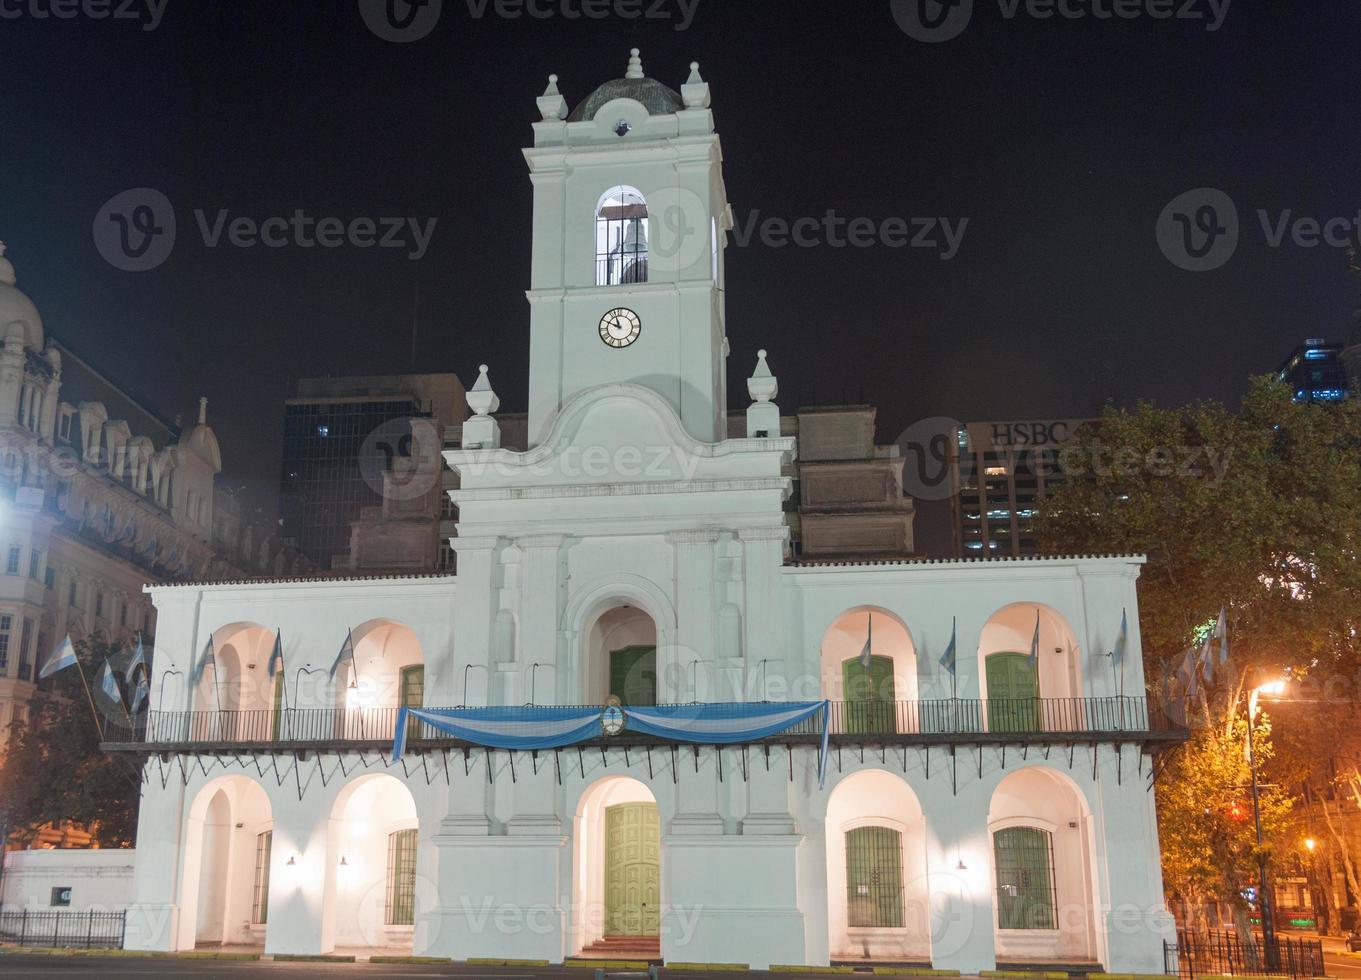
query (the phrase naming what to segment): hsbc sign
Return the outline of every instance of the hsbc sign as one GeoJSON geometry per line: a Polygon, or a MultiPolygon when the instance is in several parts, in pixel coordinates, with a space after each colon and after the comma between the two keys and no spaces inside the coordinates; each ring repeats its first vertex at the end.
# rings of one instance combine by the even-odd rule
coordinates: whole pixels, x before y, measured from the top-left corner
{"type": "Polygon", "coordinates": [[[1016,448],[1031,448],[1062,445],[1070,439],[1080,422],[1063,420],[1055,421],[1032,421],[988,423],[992,445],[997,447],[1016,448]]]}

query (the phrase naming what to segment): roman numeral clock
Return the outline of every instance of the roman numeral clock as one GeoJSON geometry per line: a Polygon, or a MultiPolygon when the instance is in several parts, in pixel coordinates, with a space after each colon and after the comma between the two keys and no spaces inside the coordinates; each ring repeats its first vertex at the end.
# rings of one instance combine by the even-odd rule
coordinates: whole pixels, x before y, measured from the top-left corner
{"type": "Polygon", "coordinates": [[[641,332],[641,320],[637,313],[627,308],[616,308],[606,313],[601,319],[599,326],[599,334],[603,342],[613,348],[620,349],[628,347],[637,341],[641,332]]]}

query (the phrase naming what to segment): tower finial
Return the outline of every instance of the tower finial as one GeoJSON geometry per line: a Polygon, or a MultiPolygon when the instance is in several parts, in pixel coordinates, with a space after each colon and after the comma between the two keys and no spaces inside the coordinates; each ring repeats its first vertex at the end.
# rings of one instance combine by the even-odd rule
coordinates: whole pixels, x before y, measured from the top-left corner
{"type": "Polygon", "coordinates": [[[555,74],[550,74],[546,91],[536,100],[544,121],[564,120],[568,114],[568,106],[558,87],[559,76],[555,74]]]}
{"type": "Polygon", "coordinates": [[[637,80],[645,77],[640,56],[640,50],[637,48],[632,48],[630,54],[630,58],[625,78],[637,80]]]}
{"type": "Polygon", "coordinates": [[[206,396],[201,396],[199,402],[198,425],[206,425],[206,415],[208,400],[206,396]]]}
{"type": "Polygon", "coordinates": [[[779,409],[772,400],[778,395],[778,383],[767,363],[767,350],[758,350],[758,361],[753,374],[748,380],[748,391],[753,401],[747,412],[747,433],[749,438],[767,438],[780,436],[780,422],[779,409]]]}

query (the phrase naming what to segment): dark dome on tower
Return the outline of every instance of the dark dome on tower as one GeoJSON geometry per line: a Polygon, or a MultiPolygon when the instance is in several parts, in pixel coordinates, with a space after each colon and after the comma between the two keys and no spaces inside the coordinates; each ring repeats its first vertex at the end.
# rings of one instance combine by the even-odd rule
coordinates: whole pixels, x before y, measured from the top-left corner
{"type": "Polygon", "coordinates": [[[610,101],[621,98],[633,99],[643,105],[651,115],[661,115],[674,113],[685,109],[684,100],[678,92],[658,81],[644,76],[638,49],[632,49],[628,72],[624,78],[607,81],[584,99],[572,112],[567,120],[572,122],[593,120],[601,108],[610,101]]]}

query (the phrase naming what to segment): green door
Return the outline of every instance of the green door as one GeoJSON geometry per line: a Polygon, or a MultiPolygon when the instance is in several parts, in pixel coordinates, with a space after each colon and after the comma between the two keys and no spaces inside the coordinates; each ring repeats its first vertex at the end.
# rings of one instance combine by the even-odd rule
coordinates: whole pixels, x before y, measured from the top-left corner
{"type": "Polygon", "coordinates": [[[995,732],[1019,732],[1039,730],[1039,693],[1036,672],[1027,653],[998,653],[986,657],[986,668],[989,730],[995,732]]]}
{"type": "Polygon", "coordinates": [[[848,926],[855,928],[900,928],[904,926],[901,833],[887,827],[862,827],[848,831],[845,836],[847,883],[848,926]]]}
{"type": "Polygon", "coordinates": [[[276,741],[280,740],[282,728],[283,714],[284,674],[280,672],[274,678],[272,698],[272,706],[271,739],[276,741]]]}
{"type": "MultiPolygon", "coordinates": [[[[400,706],[415,708],[423,708],[424,680],[424,665],[416,665],[403,668],[400,673],[400,706]]],[[[423,727],[418,721],[408,726],[408,738],[420,738],[423,733],[423,727]]]]}
{"type": "Polygon", "coordinates": [[[843,661],[844,722],[846,734],[862,734],[891,733],[896,731],[894,672],[892,658],[872,655],[868,672],[859,657],[843,661]]]}
{"type": "Polygon", "coordinates": [[[653,706],[657,704],[656,661],[656,648],[652,646],[634,646],[612,651],[610,655],[610,694],[618,699],[624,706],[653,706]]]}
{"type": "Polygon", "coordinates": [[[998,831],[994,836],[994,852],[998,897],[998,926],[1002,929],[1055,929],[1056,903],[1053,882],[1052,835],[1042,829],[1027,827],[1015,827],[998,831]]]}
{"type": "Polygon", "coordinates": [[[606,936],[637,936],[654,937],[660,935],[660,841],[658,809],[654,803],[636,803],[611,807],[606,810],[606,936]]]}

